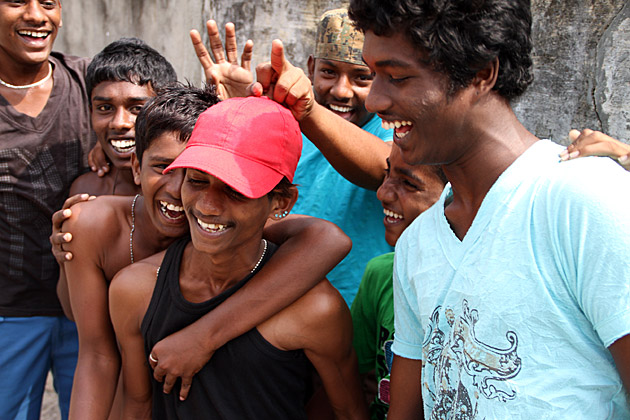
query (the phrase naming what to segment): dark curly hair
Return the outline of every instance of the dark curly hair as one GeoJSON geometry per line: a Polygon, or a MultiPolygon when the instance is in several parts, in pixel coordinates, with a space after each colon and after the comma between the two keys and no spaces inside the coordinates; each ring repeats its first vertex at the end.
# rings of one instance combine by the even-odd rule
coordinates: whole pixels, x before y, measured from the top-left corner
{"type": "Polygon", "coordinates": [[[139,162],[141,162],[144,151],[148,149],[152,142],[162,134],[171,132],[176,134],[180,142],[187,142],[191,135],[196,122],[200,114],[211,106],[220,101],[213,85],[202,88],[195,87],[189,84],[176,83],[159,90],[157,96],[153,98],[143,106],[137,118],[135,126],[136,154],[139,162]]]}
{"type": "Polygon", "coordinates": [[[499,62],[498,78],[494,88],[502,97],[511,100],[522,94],[533,81],[531,51],[531,26],[532,22],[530,0],[351,0],[348,14],[360,30],[373,32],[379,36],[388,36],[401,32],[421,50],[427,54],[428,60],[435,70],[446,73],[450,80],[450,94],[470,84],[479,70],[497,57],[499,62]]]}
{"type": "Polygon", "coordinates": [[[139,38],[122,38],[109,44],[105,48],[95,55],[88,67],[85,78],[88,95],[90,99],[94,87],[103,82],[112,81],[118,82],[124,81],[143,86],[149,84],[154,90],[178,81],[176,72],[166,58],[139,38]]]}

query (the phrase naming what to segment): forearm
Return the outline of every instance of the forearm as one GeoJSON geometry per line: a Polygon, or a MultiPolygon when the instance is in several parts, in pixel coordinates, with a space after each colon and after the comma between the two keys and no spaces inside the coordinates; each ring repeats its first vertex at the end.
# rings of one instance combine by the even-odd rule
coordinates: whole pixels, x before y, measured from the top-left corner
{"type": "Polygon", "coordinates": [[[70,419],[108,419],[115,393],[119,374],[120,361],[117,356],[92,353],[88,354],[79,354],[73,385],[70,409],[70,419]]]}
{"type": "Polygon", "coordinates": [[[71,307],[67,281],[66,277],[65,272],[64,264],[60,264],[60,274],[56,289],[57,295],[65,315],[69,320],[74,321],[74,319],[71,307]]]}
{"type": "Polygon", "coordinates": [[[381,185],[386,167],[386,160],[390,153],[391,144],[384,142],[379,138],[338,116],[319,104],[315,104],[310,114],[300,121],[301,130],[318,148],[330,163],[339,173],[351,182],[366,189],[375,190],[381,185]]]}
{"type": "Polygon", "coordinates": [[[285,220],[265,229],[265,236],[275,242],[283,242],[274,255],[255,277],[221,305],[188,328],[196,328],[209,350],[214,351],[230,340],[243,334],[268,319],[300,298],[326,276],[350,251],[351,241],[339,228],[329,222],[302,216],[294,216],[289,220],[285,220]]]}

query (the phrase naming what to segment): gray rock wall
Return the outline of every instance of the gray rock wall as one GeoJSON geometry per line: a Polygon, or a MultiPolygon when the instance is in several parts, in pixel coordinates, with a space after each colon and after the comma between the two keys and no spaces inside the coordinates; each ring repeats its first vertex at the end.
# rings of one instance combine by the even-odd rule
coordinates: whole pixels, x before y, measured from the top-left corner
{"type": "MultiPolygon", "coordinates": [[[[528,128],[538,136],[566,143],[566,134],[570,128],[592,128],[602,130],[625,141],[630,140],[630,0],[531,0],[534,16],[534,45],[535,81],[526,94],[514,104],[516,112],[528,128]]],[[[318,16],[324,11],[348,3],[328,0],[281,1],[277,0],[231,1],[220,0],[63,0],[63,26],[56,44],[58,50],[77,55],[91,56],[110,42],[124,36],[138,36],[165,55],[175,67],[181,80],[187,79],[196,83],[202,81],[202,74],[188,37],[188,30],[195,28],[205,33],[204,22],[211,17],[221,24],[230,21],[235,22],[240,45],[249,37],[255,41],[254,64],[268,60],[270,44],[274,38],[282,38],[291,61],[305,69],[307,56],[312,50],[318,16]]]]}

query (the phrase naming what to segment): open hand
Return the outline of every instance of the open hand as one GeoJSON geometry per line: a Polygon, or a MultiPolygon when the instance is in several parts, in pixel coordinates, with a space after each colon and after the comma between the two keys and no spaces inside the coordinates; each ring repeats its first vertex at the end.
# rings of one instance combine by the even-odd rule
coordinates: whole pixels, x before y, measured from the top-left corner
{"type": "Polygon", "coordinates": [[[60,265],[73,259],[72,253],[63,250],[63,245],[70,242],[72,239],[72,234],[69,232],[62,232],[62,226],[64,221],[71,217],[72,213],[71,207],[78,202],[87,201],[96,197],[84,193],[74,195],[66,199],[62,208],[53,214],[52,219],[52,232],[49,238],[49,240],[52,246],[52,252],[56,260],[60,265]]]}
{"type": "Polygon", "coordinates": [[[217,25],[214,20],[208,20],[206,24],[210,47],[214,61],[203,43],[200,33],[195,30],[190,30],[190,37],[199,60],[203,68],[207,83],[215,85],[217,89],[217,93],[221,99],[247,96],[248,88],[253,82],[253,75],[251,71],[251,64],[253,48],[253,41],[248,40],[243,48],[240,67],[238,63],[238,53],[234,23],[225,24],[225,33],[226,41],[224,49],[217,25]]]}

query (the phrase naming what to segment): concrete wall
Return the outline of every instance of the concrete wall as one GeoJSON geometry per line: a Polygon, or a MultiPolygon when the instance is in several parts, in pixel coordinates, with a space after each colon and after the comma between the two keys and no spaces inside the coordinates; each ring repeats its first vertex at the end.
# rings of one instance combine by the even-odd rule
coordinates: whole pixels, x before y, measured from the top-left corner
{"type": "MultiPolygon", "coordinates": [[[[526,126],[538,136],[566,143],[566,134],[570,128],[590,128],[599,129],[625,141],[630,140],[630,0],[531,0],[534,16],[534,42],[535,82],[528,91],[513,107],[526,126]]],[[[212,17],[221,25],[229,21],[235,22],[240,45],[249,37],[255,41],[254,63],[267,61],[271,40],[282,38],[291,61],[305,68],[307,55],[312,51],[316,20],[323,11],[348,3],[328,0],[256,0],[250,1],[200,0],[63,0],[63,26],[56,44],[58,50],[77,55],[91,56],[110,42],[122,36],[138,36],[165,55],[175,67],[181,80],[187,79],[196,83],[202,81],[202,73],[188,37],[188,31],[193,28],[205,32],[204,21],[212,17]]]]}

